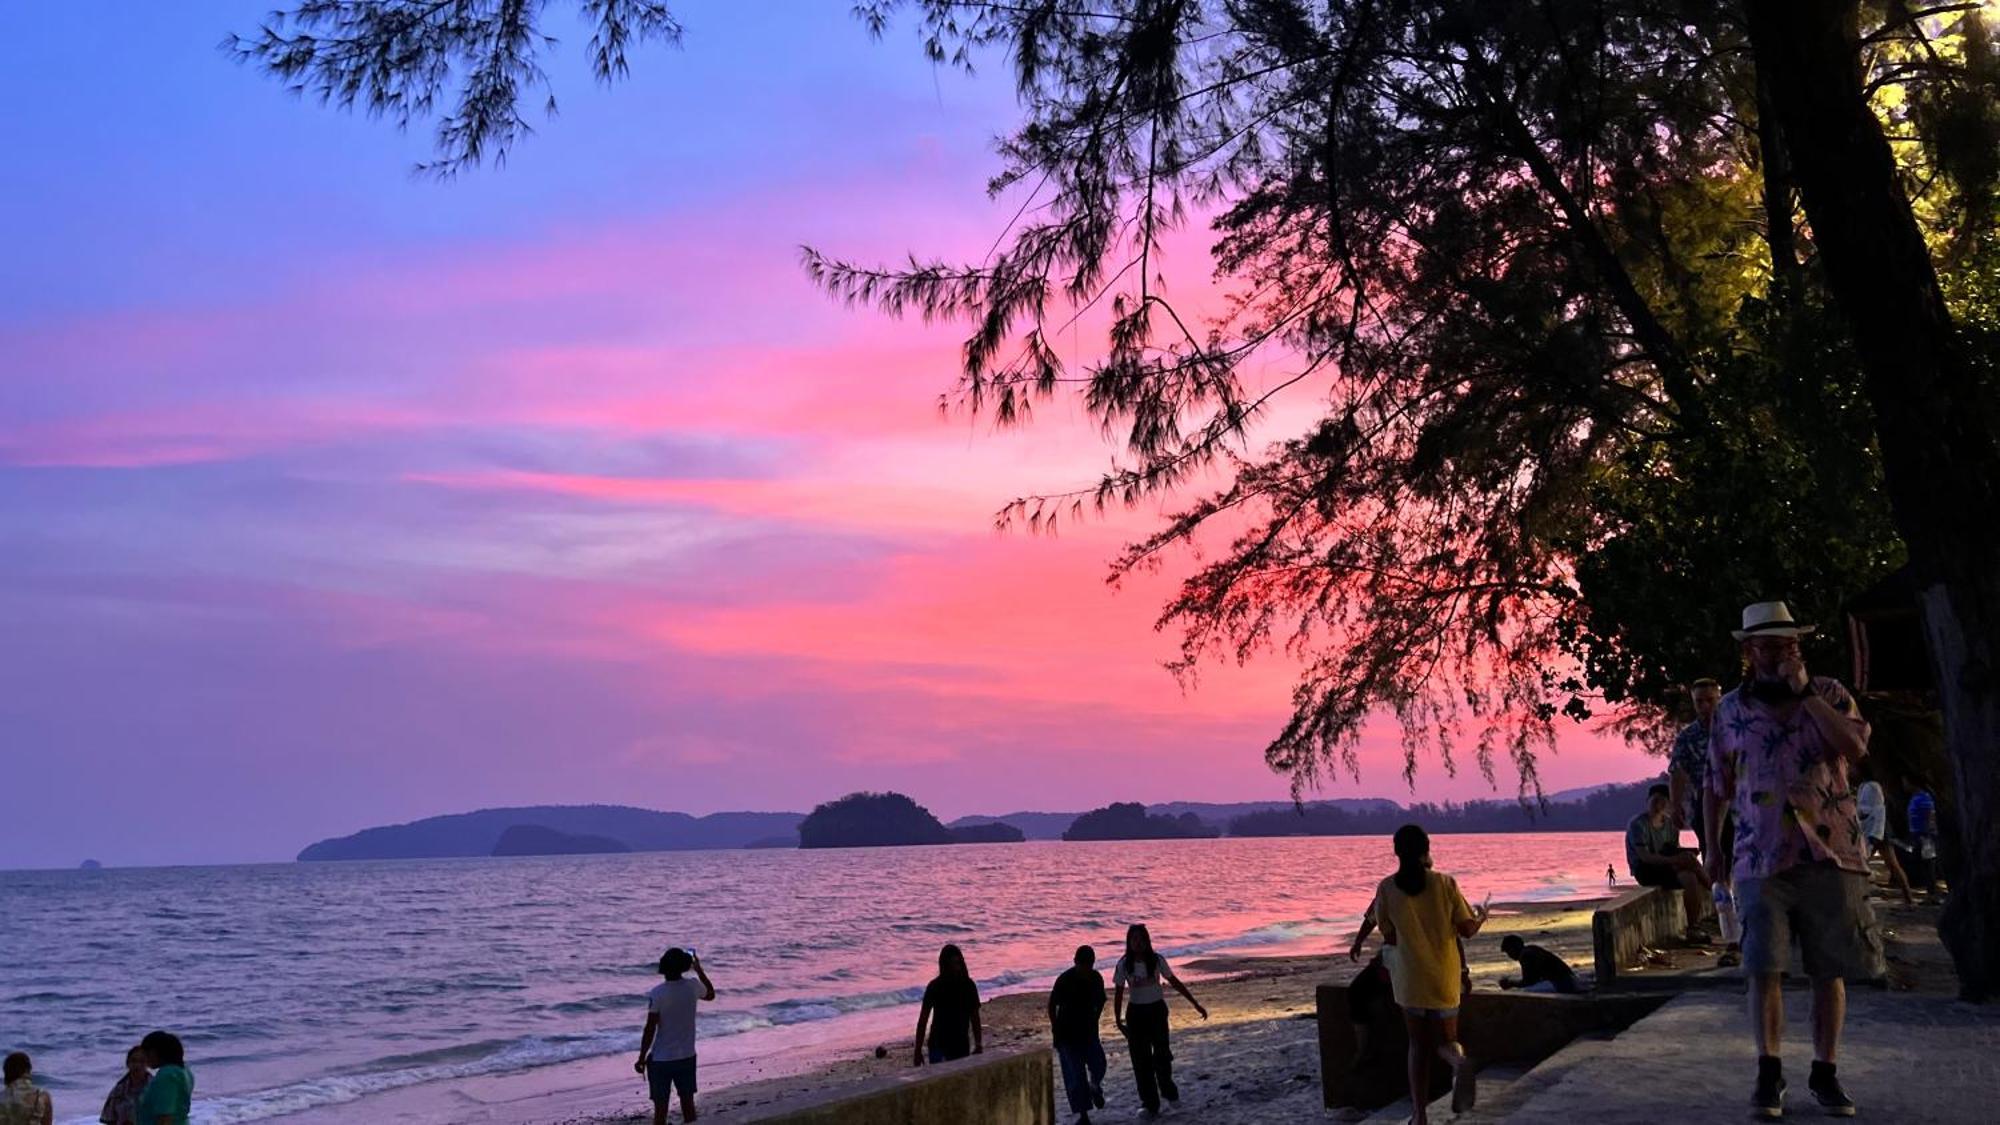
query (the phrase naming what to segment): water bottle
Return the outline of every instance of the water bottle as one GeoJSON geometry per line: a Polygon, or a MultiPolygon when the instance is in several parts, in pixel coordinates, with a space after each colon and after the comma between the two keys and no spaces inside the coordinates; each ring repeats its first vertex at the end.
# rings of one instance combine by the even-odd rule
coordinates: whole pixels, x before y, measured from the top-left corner
{"type": "Polygon", "coordinates": [[[1723,939],[1726,944],[1737,944],[1740,940],[1739,924],[1734,907],[1733,899],[1728,882],[1716,882],[1713,887],[1713,900],[1721,930],[1723,939]]]}

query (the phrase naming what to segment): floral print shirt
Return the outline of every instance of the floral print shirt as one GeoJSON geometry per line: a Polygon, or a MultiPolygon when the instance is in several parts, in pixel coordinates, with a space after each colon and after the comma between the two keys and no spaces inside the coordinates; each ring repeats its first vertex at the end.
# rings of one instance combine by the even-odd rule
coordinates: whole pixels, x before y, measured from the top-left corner
{"type": "MultiPolygon", "coordinates": [[[[1711,723],[1707,791],[1733,812],[1735,824],[1734,878],[1765,878],[1803,862],[1829,860],[1846,871],[1866,873],[1865,846],[1856,800],[1844,762],[1830,758],[1829,748],[1802,704],[1783,717],[1739,687],[1723,697],[1711,723]]],[[[1848,690],[1831,677],[1812,677],[1808,689],[1860,729],[1864,742],[1870,730],[1848,690]]]]}
{"type": "Polygon", "coordinates": [[[1675,738],[1669,756],[1669,769],[1679,769],[1687,776],[1688,782],[1681,811],[1691,825],[1698,823],[1701,813],[1701,795],[1704,789],[1709,757],[1710,726],[1698,720],[1685,725],[1675,738]]]}

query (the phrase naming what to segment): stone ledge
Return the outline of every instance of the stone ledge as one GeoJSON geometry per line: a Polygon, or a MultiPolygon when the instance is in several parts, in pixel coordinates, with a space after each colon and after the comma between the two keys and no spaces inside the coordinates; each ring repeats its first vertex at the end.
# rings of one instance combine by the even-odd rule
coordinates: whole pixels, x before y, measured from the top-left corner
{"type": "Polygon", "coordinates": [[[1055,1073],[1052,1053],[1046,1047],[1008,1052],[990,1052],[781,1102],[734,1120],[780,1125],[935,1125],[949,1121],[957,1125],[1056,1125],[1054,1095],[1055,1073]]]}

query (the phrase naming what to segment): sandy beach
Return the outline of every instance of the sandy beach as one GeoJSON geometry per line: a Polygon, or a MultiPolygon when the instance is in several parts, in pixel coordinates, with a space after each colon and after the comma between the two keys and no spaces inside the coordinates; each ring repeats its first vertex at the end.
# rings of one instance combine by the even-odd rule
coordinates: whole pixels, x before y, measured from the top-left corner
{"type": "MultiPolygon", "coordinates": [[[[1313,992],[1318,983],[1344,981],[1357,969],[1341,951],[1303,951],[1277,956],[1205,957],[1177,966],[1211,1014],[1204,1022],[1178,997],[1172,999],[1175,1069],[1183,1093],[1180,1114],[1249,1125],[1294,1120],[1321,1112],[1313,992]]],[[[900,1012],[893,1034],[847,1046],[843,1056],[799,1072],[725,1086],[704,1077],[703,1120],[727,1121],[776,1102],[909,1068],[914,1012],[900,1012]]],[[[1589,969],[1591,900],[1557,904],[1495,904],[1492,921],[1468,947],[1475,988],[1491,989],[1519,968],[1498,951],[1499,938],[1511,932],[1554,950],[1582,972],[1589,969]]],[[[490,1107],[495,1121],[561,1121],[565,1125],[642,1125],[651,1115],[639,1087],[617,1071],[630,1065],[622,1058],[600,1063],[611,1073],[604,1084],[567,1089],[490,1107]]],[[[981,1007],[988,1048],[1046,1043],[1045,992],[1039,989],[994,997],[981,1007]]],[[[1129,1063],[1107,1014],[1105,1044],[1110,1063],[1105,1084],[1108,1108],[1092,1113],[1092,1121],[1120,1122],[1141,1120],[1129,1063]]]]}

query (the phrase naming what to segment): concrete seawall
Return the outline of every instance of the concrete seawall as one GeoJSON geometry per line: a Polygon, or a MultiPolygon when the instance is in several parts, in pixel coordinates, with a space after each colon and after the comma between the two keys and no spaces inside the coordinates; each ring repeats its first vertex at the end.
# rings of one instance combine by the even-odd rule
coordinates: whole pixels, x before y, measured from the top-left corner
{"type": "Polygon", "coordinates": [[[1056,1125],[1054,1056],[1047,1048],[1008,1052],[991,1052],[772,1105],[743,1120],[772,1125],[961,1125],[1056,1125]]]}

